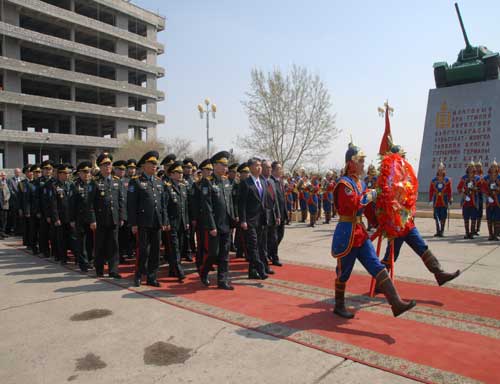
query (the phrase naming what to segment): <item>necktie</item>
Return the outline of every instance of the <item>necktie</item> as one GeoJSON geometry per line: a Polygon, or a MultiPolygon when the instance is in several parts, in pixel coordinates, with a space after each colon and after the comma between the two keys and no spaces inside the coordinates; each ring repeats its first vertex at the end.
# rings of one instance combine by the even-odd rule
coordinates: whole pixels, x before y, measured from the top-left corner
{"type": "Polygon", "coordinates": [[[259,197],[262,198],[262,192],[263,192],[261,184],[259,179],[257,177],[256,181],[256,185],[259,193],[259,197]]]}

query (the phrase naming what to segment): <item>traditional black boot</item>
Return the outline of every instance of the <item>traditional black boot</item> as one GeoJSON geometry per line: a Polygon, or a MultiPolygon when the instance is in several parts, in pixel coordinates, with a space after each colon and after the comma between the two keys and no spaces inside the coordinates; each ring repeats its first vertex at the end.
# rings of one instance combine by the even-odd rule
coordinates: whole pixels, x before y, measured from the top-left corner
{"type": "Polygon", "coordinates": [[[376,283],[378,288],[384,295],[391,306],[394,317],[398,316],[414,307],[416,304],[416,300],[406,301],[402,300],[399,295],[386,269],[383,269],[376,277],[376,283]]]}
{"type": "Polygon", "coordinates": [[[439,285],[440,286],[454,279],[460,275],[461,271],[459,269],[453,273],[448,273],[443,270],[439,262],[430,250],[427,250],[421,257],[425,265],[430,272],[433,273],[439,285]]]}
{"type": "Polygon", "coordinates": [[[438,237],[444,237],[444,232],[446,221],[448,219],[444,219],[441,221],[440,230],[438,237]]]}
{"type": "Polygon", "coordinates": [[[477,220],[473,219],[471,220],[470,237],[468,238],[473,239],[474,237],[475,234],[476,236],[476,232],[477,220]]]}
{"type": "Polygon", "coordinates": [[[470,221],[468,220],[464,220],[464,224],[466,235],[465,233],[464,239],[469,239],[473,238],[470,231],[470,221]]]}
{"type": "Polygon", "coordinates": [[[489,235],[488,240],[490,241],[494,241],[495,239],[494,222],[493,222],[490,220],[488,220],[487,223],[488,231],[489,235]]]}
{"type": "Polygon", "coordinates": [[[477,236],[479,236],[481,224],[482,219],[480,218],[478,218],[476,224],[475,230],[472,232],[477,236]]]}
{"type": "Polygon", "coordinates": [[[434,237],[438,237],[440,233],[441,228],[440,227],[440,223],[439,219],[435,218],[436,233],[432,236],[434,237]]]}
{"type": "Polygon", "coordinates": [[[335,305],[333,313],[343,318],[350,319],[354,318],[354,314],[348,311],[345,306],[345,291],[346,283],[337,281],[335,283],[335,305]]]}

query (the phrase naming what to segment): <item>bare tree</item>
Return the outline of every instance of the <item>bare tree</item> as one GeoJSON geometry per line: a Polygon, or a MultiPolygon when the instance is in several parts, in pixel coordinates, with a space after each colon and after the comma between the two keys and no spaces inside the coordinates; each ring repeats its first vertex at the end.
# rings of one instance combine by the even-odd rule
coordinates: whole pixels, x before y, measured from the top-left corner
{"type": "Polygon", "coordinates": [[[122,159],[126,160],[132,158],[139,160],[147,151],[154,150],[158,151],[160,154],[164,152],[165,144],[161,140],[153,139],[145,141],[135,139],[125,141],[122,146],[118,149],[114,151],[113,155],[115,160],[122,159]]]}
{"type": "Polygon", "coordinates": [[[246,93],[246,98],[242,103],[248,115],[251,133],[242,139],[245,150],[279,161],[288,169],[292,171],[302,162],[308,162],[316,155],[324,152],[341,131],[335,127],[335,116],[331,113],[332,102],[328,91],[319,76],[310,74],[305,68],[293,66],[291,73],[284,75],[280,69],[276,69],[266,76],[262,70],[257,69],[251,70],[251,90],[246,93]]]}
{"type": "Polygon", "coordinates": [[[184,138],[180,137],[175,137],[173,138],[168,138],[164,140],[165,146],[164,150],[164,154],[172,153],[176,154],[178,159],[182,159],[190,155],[192,151],[192,147],[193,143],[191,139],[184,138]]]}

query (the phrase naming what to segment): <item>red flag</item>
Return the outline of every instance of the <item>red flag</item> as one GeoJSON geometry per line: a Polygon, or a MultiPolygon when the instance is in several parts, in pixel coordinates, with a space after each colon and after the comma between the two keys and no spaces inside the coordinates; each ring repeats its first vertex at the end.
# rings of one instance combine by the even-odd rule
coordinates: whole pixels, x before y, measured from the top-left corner
{"type": "Polygon", "coordinates": [[[379,155],[383,156],[385,154],[390,151],[391,144],[392,140],[391,133],[389,115],[389,107],[390,106],[386,105],[385,116],[385,129],[380,146],[379,153],[379,155]]]}

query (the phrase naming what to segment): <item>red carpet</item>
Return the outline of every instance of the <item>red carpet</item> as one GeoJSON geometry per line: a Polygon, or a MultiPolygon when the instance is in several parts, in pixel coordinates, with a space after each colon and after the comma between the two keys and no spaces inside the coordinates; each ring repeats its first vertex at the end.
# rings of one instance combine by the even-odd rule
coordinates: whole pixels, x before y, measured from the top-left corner
{"type": "MultiPolygon", "coordinates": [[[[495,291],[483,291],[461,288],[440,287],[424,282],[395,281],[403,297],[416,299],[418,303],[415,309],[395,319],[382,296],[371,299],[366,295],[371,277],[354,273],[347,286],[347,303],[357,313],[353,320],[345,320],[332,315],[334,273],[330,270],[308,266],[288,264],[275,268],[276,274],[266,281],[246,280],[246,263],[233,260],[231,264],[232,278],[236,290],[232,292],[203,287],[196,273],[191,273],[183,284],[177,283],[176,279],[166,277],[164,266],[160,275],[161,288],[142,287],[129,289],[158,300],[267,334],[286,339],[423,382],[436,383],[472,383],[477,382],[500,383],[498,367],[500,362],[500,294],[495,291]]],[[[120,266],[121,273],[128,277],[132,276],[134,266],[130,264],[120,266]]],[[[129,287],[130,281],[115,281],[111,283],[129,287]]],[[[215,275],[211,275],[212,282],[215,287],[215,275]]]]}

